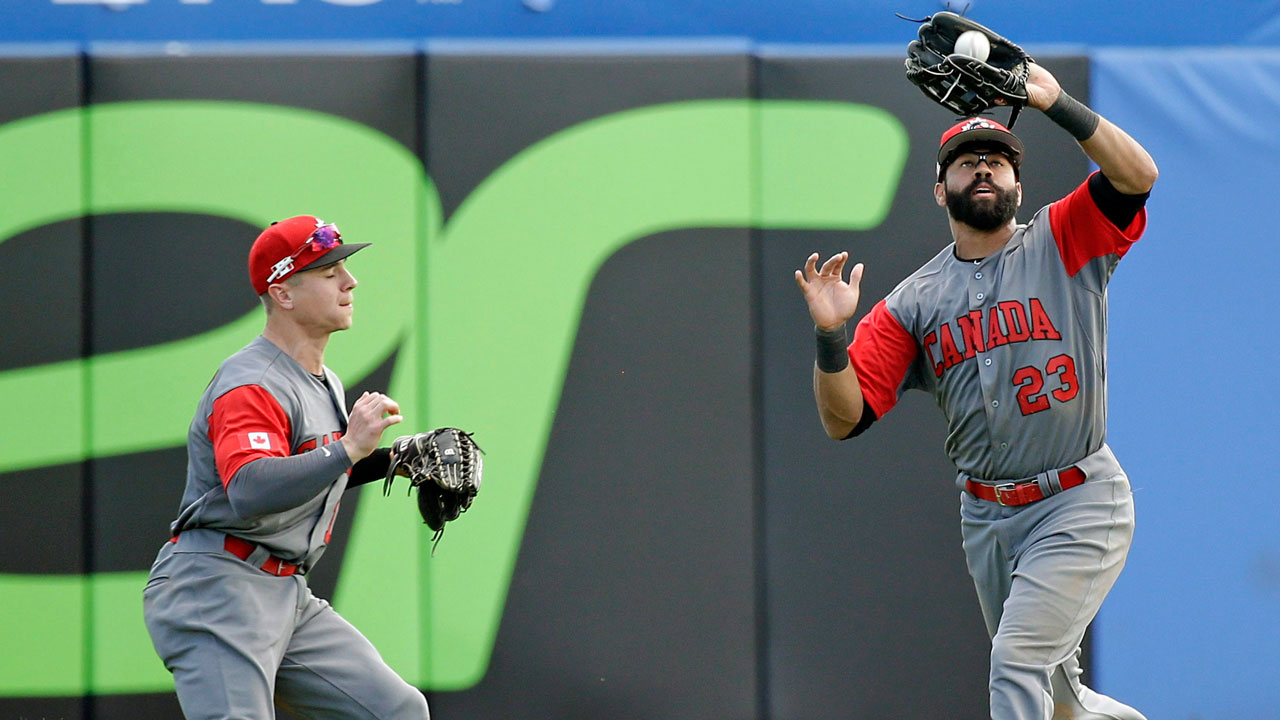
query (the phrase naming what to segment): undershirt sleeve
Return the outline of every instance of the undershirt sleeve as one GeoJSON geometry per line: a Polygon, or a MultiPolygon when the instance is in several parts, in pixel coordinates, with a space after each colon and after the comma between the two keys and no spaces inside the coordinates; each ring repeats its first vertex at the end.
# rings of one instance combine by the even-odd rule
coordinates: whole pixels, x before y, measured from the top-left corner
{"type": "Polygon", "coordinates": [[[295,456],[285,457],[264,457],[245,464],[233,477],[228,486],[228,498],[233,511],[241,518],[250,518],[289,510],[303,504],[329,488],[335,480],[352,466],[344,446],[339,441],[295,456]]]}
{"type": "Polygon", "coordinates": [[[869,428],[878,418],[869,405],[864,402],[862,416],[857,424],[844,439],[848,439],[859,436],[869,428]]]}
{"type": "Polygon", "coordinates": [[[354,464],[348,483],[348,489],[377,480],[384,480],[390,465],[391,448],[377,448],[370,455],[354,464]]]}
{"type": "Polygon", "coordinates": [[[1150,195],[1150,191],[1140,194],[1127,194],[1117,190],[1103,172],[1095,172],[1088,179],[1089,192],[1098,208],[1113,225],[1120,229],[1126,228],[1143,208],[1150,195]]]}

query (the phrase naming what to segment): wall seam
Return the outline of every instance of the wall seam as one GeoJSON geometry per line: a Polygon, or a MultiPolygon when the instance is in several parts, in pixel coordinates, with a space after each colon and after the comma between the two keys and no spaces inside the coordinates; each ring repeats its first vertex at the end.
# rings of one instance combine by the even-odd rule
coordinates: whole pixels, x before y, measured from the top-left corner
{"type": "Polygon", "coordinates": [[[86,47],[79,55],[80,71],[80,163],[81,213],[79,226],[81,246],[81,373],[83,397],[81,416],[84,457],[81,461],[81,501],[83,582],[82,586],[83,638],[82,680],[85,691],[82,697],[82,718],[91,720],[95,717],[94,684],[94,641],[95,630],[94,575],[96,568],[94,549],[96,532],[95,509],[95,472],[93,460],[93,379],[91,369],[94,350],[94,308],[92,223],[91,146],[92,141],[90,105],[91,97],[90,58],[86,47]]]}
{"type": "Polygon", "coordinates": [[[760,56],[754,52],[747,56],[748,66],[749,127],[750,197],[752,224],[749,230],[749,277],[750,295],[749,330],[751,353],[752,461],[754,547],[756,678],[756,716],[762,720],[769,717],[770,703],[770,673],[767,550],[767,506],[765,488],[764,398],[763,265],[763,212],[762,141],[760,109],[760,56]]]}

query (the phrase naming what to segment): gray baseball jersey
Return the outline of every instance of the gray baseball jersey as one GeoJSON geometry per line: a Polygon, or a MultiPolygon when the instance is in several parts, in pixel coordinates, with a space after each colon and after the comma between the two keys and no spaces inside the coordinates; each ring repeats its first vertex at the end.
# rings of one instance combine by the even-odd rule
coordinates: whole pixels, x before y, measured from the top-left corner
{"type": "Polygon", "coordinates": [[[1099,449],[1105,441],[1106,399],[1106,286],[1117,263],[1145,228],[1145,209],[1122,231],[1110,223],[1092,200],[1086,182],[1070,195],[1042,209],[995,254],[977,261],[958,260],[953,243],[904,281],[861,320],[849,350],[867,405],[878,419],[892,409],[901,393],[911,388],[931,392],[943,411],[949,428],[945,451],[963,473],[988,480],[1024,478],[1068,465],[1099,449]]]}
{"type": "Polygon", "coordinates": [[[348,463],[335,461],[334,468],[339,468],[321,490],[300,504],[264,514],[236,508],[237,496],[260,489],[236,487],[232,480],[241,467],[263,457],[286,457],[317,449],[327,455],[335,452],[324,446],[341,438],[346,426],[345,395],[340,379],[326,368],[323,382],[262,336],[224,361],[205,391],[189,430],[187,483],[178,518],[170,527],[174,535],[198,527],[226,532],[269,549],[273,555],[308,568],[319,558],[327,545],[347,479],[348,463]]]}

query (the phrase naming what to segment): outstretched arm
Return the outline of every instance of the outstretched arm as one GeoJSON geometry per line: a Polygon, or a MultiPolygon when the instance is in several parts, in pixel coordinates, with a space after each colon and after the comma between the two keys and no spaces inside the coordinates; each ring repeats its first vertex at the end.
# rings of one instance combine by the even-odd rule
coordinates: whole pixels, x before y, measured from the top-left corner
{"type": "Polygon", "coordinates": [[[815,253],[808,257],[803,271],[795,270],[795,279],[804,296],[815,324],[818,347],[814,371],[814,393],[821,422],[828,435],[835,439],[845,439],[858,424],[864,411],[863,396],[856,373],[848,360],[845,324],[855,313],[859,298],[863,264],[853,266],[847,283],[841,276],[849,253],[842,252],[828,259],[819,270],[817,263],[819,256],[815,253]]]}
{"type": "Polygon", "coordinates": [[[1088,156],[1099,168],[1116,189],[1125,194],[1140,195],[1150,191],[1158,176],[1158,168],[1148,152],[1135,140],[1117,126],[1065,93],[1054,76],[1042,66],[1032,63],[1027,83],[1028,104],[1042,111],[1055,122],[1072,133],[1088,156]]]}

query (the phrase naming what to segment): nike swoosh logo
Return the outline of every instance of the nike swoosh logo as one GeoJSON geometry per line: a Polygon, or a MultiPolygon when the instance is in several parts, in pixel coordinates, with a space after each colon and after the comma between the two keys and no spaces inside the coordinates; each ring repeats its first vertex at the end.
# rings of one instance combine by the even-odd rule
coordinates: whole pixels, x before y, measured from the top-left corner
{"type": "Polygon", "coordinates": [[[330,457],[331,453],[327,448],[322,446],[321,448],[324,453],[326,457],[330,457]]]}

